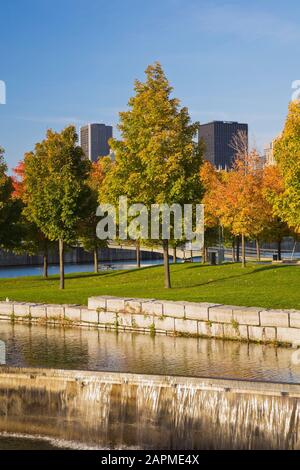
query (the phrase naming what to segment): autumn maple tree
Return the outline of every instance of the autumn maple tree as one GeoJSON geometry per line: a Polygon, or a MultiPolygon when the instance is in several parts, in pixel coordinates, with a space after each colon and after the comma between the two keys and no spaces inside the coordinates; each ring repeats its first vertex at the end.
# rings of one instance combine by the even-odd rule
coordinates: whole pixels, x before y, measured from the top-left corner
{"type": "MultiPolygon", "coordinates": [[[[202,195],[202,185],[198,175],[202,160],[203,148],[193,141],[199,125],[191,122],[187,108],[181,107],[178,99],[171,97],[172,89],[160,64],[156,63],[146,69],[146,82],[136,81],[134,87],[135,95],[129,99],[128,110],[120,113],[119,127],[121,138],[110,140],[111,147],[115,154],[116,160],[104,184],[106,194],[99,195],[109,202],[116,203],[118,197],[123,195],[127,196],[129,204],[138,203],[143,203],[150,212],[151,205],[165,203],[170,206],[174,203],[182,204],[198,203],[202,195]]],[[[169,240],[160,236],[160,242],[163,246],[164,260],[165,288],[171,287],[169,263],[169,240]]]]}
{"type": "Polygon", "coordinates": [[[219,220],[220,225],[226,228],[235,236],[240,236],[242,241],[242,263],[245,267],[246,260],[245,245],[245,241],[247,237],[256,238],[264,229],[270,218],[270,206],[264,197],[262,192],[263,170],[260,163],[260,158],[256,150],[237,152],[232,171],[217,171],[210,163],[206,162],[200,172],[200,177],[205,187],[206,191],[203,202],[205,206],[206,220],[212,225],[215,219],[219,220]]]}

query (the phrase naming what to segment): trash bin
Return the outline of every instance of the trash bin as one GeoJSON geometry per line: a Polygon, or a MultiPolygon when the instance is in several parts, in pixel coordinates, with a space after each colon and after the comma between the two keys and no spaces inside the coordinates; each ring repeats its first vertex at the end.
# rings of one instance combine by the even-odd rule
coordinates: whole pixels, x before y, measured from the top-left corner
{"type": "Polygon", "coordinates": [[[278,261],[278,255],[277,254],[273,254],[273,261],[278,261]]]}
{"type": "Polygon", "coordinates": [[[217,257],[217,253],[215,252],[211,252],[210,255],[210,264],[212,265],[216,265],[217,257]]]}

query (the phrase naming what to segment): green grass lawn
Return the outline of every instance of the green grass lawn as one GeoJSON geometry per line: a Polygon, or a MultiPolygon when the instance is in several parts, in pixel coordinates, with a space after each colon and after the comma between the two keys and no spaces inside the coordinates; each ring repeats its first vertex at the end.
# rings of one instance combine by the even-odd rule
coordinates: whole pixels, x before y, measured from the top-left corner
{"type": "Polygon", "coordinates": [[[291,308],[300,309],[300,266],[249,265],[243,269],[239,264],[227,264],[220,266],[204,266],[198,263],[171,265],[171,274],[173,287],[170,291],[163,288],[163,266],[158,266],[143,268],[139,270],[104,272],[98,275],[88,273],[82,274],[71,274],[66,277],[66,287],[64,291],[60,291],[58,287],[58,276],[52,276],[46,280],[39,277],[26,277],[14,279],[0,279],[0,299],[52,303],[63,303],[86,304],[88,297],[96,295],[113,295],[120,296],[193,301],[205,301],[236,305],[253,306],[272,308],[291,308]]]}

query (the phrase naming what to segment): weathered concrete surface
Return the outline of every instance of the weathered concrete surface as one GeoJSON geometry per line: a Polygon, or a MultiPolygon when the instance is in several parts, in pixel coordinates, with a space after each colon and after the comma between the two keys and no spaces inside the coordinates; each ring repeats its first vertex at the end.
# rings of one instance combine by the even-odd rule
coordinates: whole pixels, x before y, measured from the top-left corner
{"type": "Polygon", "coordinates": [[[13,303],[2,301],[0,303],[0,315],[8,315],[8,316],[13,314],[13,303]]]}
{"type": "Polygon", "coordinates": [[[170,449],[300,449],[300,410],[297,404],[300,397],[300,385],[235,380],[165,376],[156,376],[124,373],[69,371],[45,369],[23,369],[0,367],[0,432],[23,433],[74,441],[101,448],[111,448],[112,443],[116,448],[170,449]]]}
{"type": "Polygon", "coordinates": [[[300,329],[294,328],[283,328],[279,327],[278,329],[277,327],[277,340],[281,342],[292,344],[299,342],[300,344],[300,329]]]}
{"type": "Polygon", "coordinates": [[[237,322],[238,324],[247,325],[257,326],[260,325],[260,321],[259,314],[260,310],[254,307],[233,307],[233,320],[237,322]]]}
{"type": "Polygon", "coordinates": [[[161,317],[159,316],[163,316],[163,305],[161,302],[157,301],[143,301],[142,304],[142,314],[151,314],[161,317]]]}
{"type": "Polygon", "coordinates": [[[248,333],[249,339],[253,341],[266,342],[275,342],[277,338],[276,337],[276,329],[272,327],[261,327],[249,326],[248,329],[248,333]]]}
{"type": "Polygon", "coordinates": [[[233,318],[233,308],[235,307],[229,306],[222,305],[218,306],[209,308],[209,320],[213,322],[222,323],[231,323],[233,318]]]}
{"type": "Polygon", "coordinates": [[[65,319],[73,321],[77,323],[81,321],[81,312],[82,308],[79,306],[65,306],[65,319]]]}
{"type": "Polygon", "coordinates": [[[99,313],[95,310],[91,310],[86,308],[82,308],[81,311],[81,322],[86,322],[98,324],[99,322],[99,313]]]}
{"type": "Polygon", "coordinates": [[[182,319],[176,318],[175,321],[175,330],[179,332],[184,334],[197,335],[198,333],[198,322],[195,320],[182,319]]]}
{"type": "Polygon", "coordinates": [[[56,319],[60,319],[64,318],[64,306],[62,305],[48,305],[47,308],[47,319],[55,318],[56,319]]]}
{"type": "Polygon", "coordinates": [[[13,306],[13,312],[15,316],[23,317],[24,316],[29,317],[30,313],[30,304],[22,303],[15,303],[13,306]]]}
{"type": "Polygon", "coordinates": [[[219,304],[207,303],[198,303],[186,302],[185,307],[185,316],[186,318],[191,320],[206,321],[209,319],[209,308],[211,308],[218,305],[219,304]]]}
{"type": "Polygon", "coordinates": [[[276,310],[264,310],[260,312],[260,317],[261,325],[264,326],[287,327],[289,327],[289,313],[288,311],[276,310]]]}
{"type": "Polygon", "coordinates": [[[185,314],[185,305],[183,302],[179,302],[163,301],[163,312],[164,316],[169,316],[175,318],[184,318],[185,314]]]}
{"type": "Polygon", "coordinates": [[[290,323],[290,327],[300,328],[300,311],[291,311],[289,314],[290,323]]]}

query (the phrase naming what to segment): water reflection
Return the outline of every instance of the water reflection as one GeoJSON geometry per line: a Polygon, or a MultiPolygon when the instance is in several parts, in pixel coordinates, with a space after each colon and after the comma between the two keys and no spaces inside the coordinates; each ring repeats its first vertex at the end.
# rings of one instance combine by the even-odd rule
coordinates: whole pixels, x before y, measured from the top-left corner
{"type": "Polygon", "coordinates": [[[300,383],[300,366],[290,364],[292,350],[285,348],[278,348],[268,345],[260,345],[218,340],[172,337],[158,334],[154,338],[147,334],[129,333],[89,329],[64,328],[48,326],[14,324],[7,322],[0,322],[0,339],[6,343],[6,361],[8,365],[27,367],[40,367],[128,372],[150,374],[184,375],[189,376],[208,376],[232,378],[300,383]]]}

